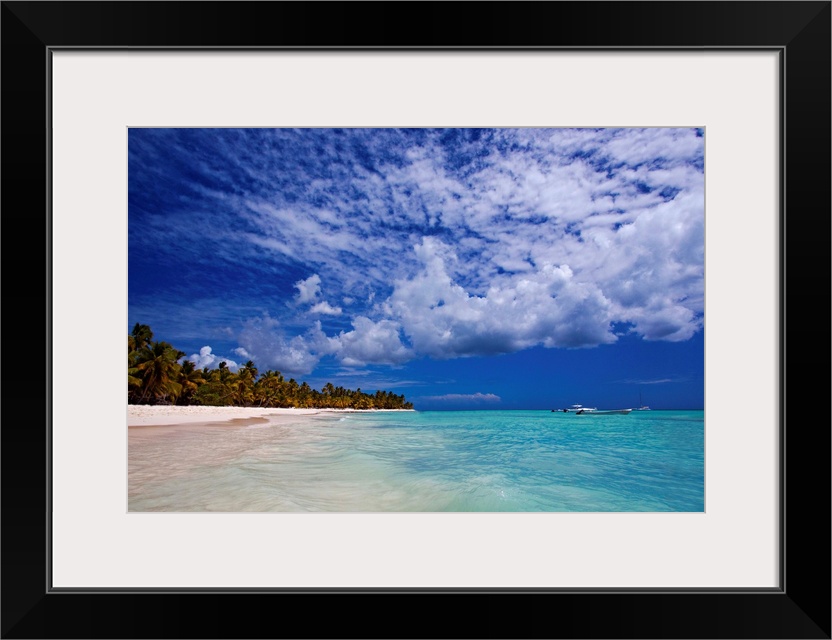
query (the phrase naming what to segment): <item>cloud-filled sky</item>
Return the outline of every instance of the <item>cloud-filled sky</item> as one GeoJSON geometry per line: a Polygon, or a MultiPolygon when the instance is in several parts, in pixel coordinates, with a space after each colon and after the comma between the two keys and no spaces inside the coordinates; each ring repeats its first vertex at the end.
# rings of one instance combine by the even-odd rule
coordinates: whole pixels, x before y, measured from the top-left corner
{"type": "Polygon", "coordinates": [[[262,370],[272,368],[318,388],[327,381],[369,391],[379,387],[403,393],[420,408],[548,408],[573,403],[633,406],[642,392],[655,408],[703,408],[704,396],[704,131],[690,129],[138,129],[129,130],[129,327],[140,321],[182,350],[201,368],[226,360],[232,368],[250,359],[262,370]]]}

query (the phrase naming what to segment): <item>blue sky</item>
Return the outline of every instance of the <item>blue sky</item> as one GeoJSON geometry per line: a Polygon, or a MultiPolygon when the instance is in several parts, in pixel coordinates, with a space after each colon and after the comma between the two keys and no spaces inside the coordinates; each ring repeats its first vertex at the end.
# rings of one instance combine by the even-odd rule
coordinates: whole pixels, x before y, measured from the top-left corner
{"type": "Polygon", "coordinates": [[[326,382],[370,392],[380,388],[402,393],[420,409],[503,408],[557,408],[576,403],[604,408],[637,406],[640,397],[653,408],[704,408],[704,133],[696,129],[129,129],[128,332],[135,322],[151,325],[156,338],[171,342],[199,366],[215,367],[224,359],[232,369],[248,360],[319,388],[326,382]]]}

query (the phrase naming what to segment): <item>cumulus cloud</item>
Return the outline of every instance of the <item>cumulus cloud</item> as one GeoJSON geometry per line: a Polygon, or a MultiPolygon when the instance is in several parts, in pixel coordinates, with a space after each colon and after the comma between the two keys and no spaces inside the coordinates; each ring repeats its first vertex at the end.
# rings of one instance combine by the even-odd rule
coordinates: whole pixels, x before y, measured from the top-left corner
{"type": "Polygon", "coordinates": [[[399,320],[415,351],[438,358],[506,353],[541,344],[548,347],[580,347],[612,342],[616,339],[611,330],[610,304],[599,290],[591,283],[577,281],[568,265],[543,264],[536,272],[497,278],[483,295],[472,295],[449,276],[445,263],[455,261],[449,246],[428,238],[414,249],[424,263],[421,271],[412,278],[398,282],[390,299],[390,312],[399,320]]]}
{"type": "Polygon", "coordinates": [[[383,320],[375,322],[364,316],[359,316],[352,321],[353,330],[348,332],[341,332],[337,339],[338,348],[337,355],[341,362],[347,366],[361,366],[367,364],[400,364],[412,358],[414,353],[401,342],[400,335],[400,324],[390,320],[383,320]]]}
{"type": "Polygon", "coordinates": [[[257,362],[261,369],[272,368],[289,374],[304,375],[313,371],[322,357],[337,352],[338,342],[327,337],[322,330],[320,322],[316,322],[309,330],[302,334],[289,336],[278,320],[267,316],[248,320],[238,338],[244,350],[257,362]]]}
{"type": "Polygon", "coordinates": [[[403,344],[400,337],[400,325],[390,320],[382,320],[375,322],[361,315],[352,321],[353,329],[330,336],[325,335],[319,320],[305,333],[293,335],[275,319],[266,317],[248,320],[238,339],[242,345],[238,352],[254,360],[262,367],[274,368],[286,373],[302,375],[311,373],[324,356],[335,356],[344,366],[351,367],[373,364],[395,365],[404,363],[414,357],[413,351],[403,344]]]}
{"type": "Polygon", "coordinates": [[[298,289],[298,293],[296,295],[296,301],[300,304],[315,302],[321,291],[321,279],[319,275],[315,274],[306,279],[296,282],[294,286],[298,289]]]}
{"type": "Polygon", "coordinates": [[[221,362],[225,362],[227,367],[231,370],[236,370],[239,366],[236,362],[225,357],[212,353],[212,346],[203,346],[198,353],[190,355],[187,359],[194,363],[197,369],[201,369],[206,367],[211,368],[217,368],[221,362]]]}

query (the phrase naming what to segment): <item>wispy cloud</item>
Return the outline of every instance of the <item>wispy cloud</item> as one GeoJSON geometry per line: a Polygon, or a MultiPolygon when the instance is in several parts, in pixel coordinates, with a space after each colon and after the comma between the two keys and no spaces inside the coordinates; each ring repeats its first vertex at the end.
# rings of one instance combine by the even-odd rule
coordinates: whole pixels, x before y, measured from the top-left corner
{"type": "Polygon", "coordinates": [[[499,396],[492,393],[478,393],[471,394],[448,394],[436,396],[424,396],[419,399],[433,402],[464,403],[478,404],[485,403],[494,403],[502,401],[499,396]]]}
{"type": "Polygon", "coordinates": [[[310,313],[316,314],[329,315],[335,315],[333,316],[341,315],[342,311],[341,307],[334,307],[330,305],[327,301],[321,301],[310,308],[310,313]]]}
{"type": "Polygon", "coordinates": [[[624,384],[650,385],[671,383],[681,381],[668,378],[664,378],[660,379],[631,379],[620,381],[624,384]]]}

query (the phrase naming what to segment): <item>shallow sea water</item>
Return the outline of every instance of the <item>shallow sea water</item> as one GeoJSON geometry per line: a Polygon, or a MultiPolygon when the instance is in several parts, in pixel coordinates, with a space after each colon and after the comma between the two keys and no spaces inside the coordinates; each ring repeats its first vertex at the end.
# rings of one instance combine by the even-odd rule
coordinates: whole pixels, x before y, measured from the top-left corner
{"type": "Polygon", "coordinates": [[[376,412],[337,414],[328,413],[267,422],[130,428],[128,438],[128,510],[135,512],[700,512],[704,511],[704,415],[702,411],[634,411],[628,415],[583,416],[545,411],[449,411],[445,412],[376,412]]]}

